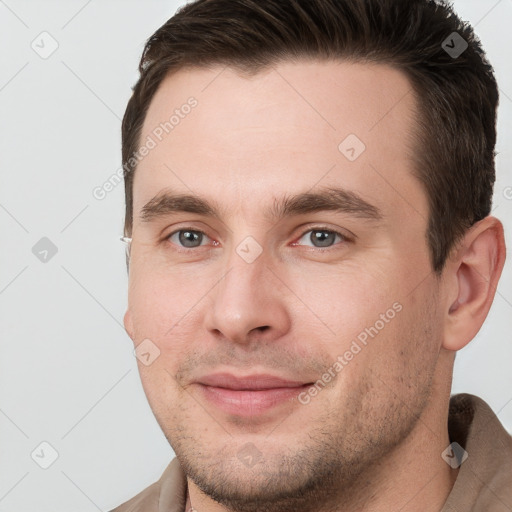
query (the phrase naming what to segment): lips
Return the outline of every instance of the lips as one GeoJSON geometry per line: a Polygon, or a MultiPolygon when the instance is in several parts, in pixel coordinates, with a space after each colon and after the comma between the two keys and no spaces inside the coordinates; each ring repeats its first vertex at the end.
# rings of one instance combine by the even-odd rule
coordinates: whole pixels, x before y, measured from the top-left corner
{"type": "Polygon", "coordinates": [[[280,405],[289,404],[307,387],[312,384],[301,381],[291,380],[267,374],[262,374],[239,377],[225,373],[203,376],[197,382],[203,398],[217,408],[229,414],[238,416],[249,417],[263,414],[280,405]]]}
{"type": "Polygon", "coordinates": [[[263,374],[241,377],[236,377],[233,375],[225,373],[210,375],[198,379],[198,382],[205,385],[210,386],[235,390],[260,390],[280,388],[290,388],[299,387],[307,383],[299,381],[294,381],[267,374],[263,374]]]}

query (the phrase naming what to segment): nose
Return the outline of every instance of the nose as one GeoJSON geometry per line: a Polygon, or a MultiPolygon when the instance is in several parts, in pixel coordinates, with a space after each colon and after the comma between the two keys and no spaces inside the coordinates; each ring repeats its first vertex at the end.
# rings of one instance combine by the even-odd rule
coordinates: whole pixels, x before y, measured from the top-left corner
{"type": "Polygon", "coordinates": [[[286,288],[276,276],[276,270],[269,268],[269,263],[264,252],[254,261],[248,263],[234,251],[226,266],[224,276],[209,294],[211,304],[205,316],[205,325],[209,332],[216,336],[250,348],[263,342],[270,342],[284,335],[290,328],[290,316],[286,306],[286,288]]]}

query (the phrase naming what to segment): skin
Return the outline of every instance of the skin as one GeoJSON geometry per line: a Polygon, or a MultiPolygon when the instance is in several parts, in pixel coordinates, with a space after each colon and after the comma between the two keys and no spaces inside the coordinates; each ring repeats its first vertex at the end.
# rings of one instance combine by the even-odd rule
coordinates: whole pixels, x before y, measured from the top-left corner
{"type": "Polygon", "coordinates": [[[139,164],[134,180],[134,217],[129,278],[129,303],[124,325],[136,346],[148,337],[161,353],[149,366],[139,363],[140,377],[152,410],[187,475],[191,506],[202,512],[308,511],[320,512],[365,510],[440,511],[458,474],[440,456],[450,442],[446,428],[454,354],[476,335],[490,308],[505,256],[502,225],[491,216],[474,225],[452,252],[441,277],[433,273],[425,237],[428,215],[427,196],[411,172],[416,99],[404,74],[387,66],[339,62],[284,62],[249,77],[229,67],[186,68],[166,78],[151,103],[142,131],[142,141],[192,95],[199,103],[139,164]],[[239,375],[269,373],[304,382],[316,382],[361,333],[397,302],[402,308],[306,406],[293,398],[263,414],[249,418],[223,412],[204,398],[195,382],[201,375],[224,371],[239,375]],[[345,212],[321,211],[273,220],[263,214],[281,196],[321,190],[334,185],[358,194],[381,211],[382,220],[366,220],[345,212]],[[194,195],[219,204],[223,211],[220,218],[184,212],[140,219],[144,206],[163,191],[194,195]],[[201,246],[180,253],[179,236],[165,237],[186,227],[206,234],[201,246]],[[337,147],[350,134],[356,134],[367,148],[354,162],[349,161],[337,147]],[[312,228],[334,230],[351,237],[350,241],[335,237],[329,247],[316,248],[310,236],[312,228]],[[235,248],[249,235],[262,247],[262,253],[250,264],[240,257],[235,248]],[[257,463],[248,468],[237,455],[248,445],[259,454],[257,463]]]}

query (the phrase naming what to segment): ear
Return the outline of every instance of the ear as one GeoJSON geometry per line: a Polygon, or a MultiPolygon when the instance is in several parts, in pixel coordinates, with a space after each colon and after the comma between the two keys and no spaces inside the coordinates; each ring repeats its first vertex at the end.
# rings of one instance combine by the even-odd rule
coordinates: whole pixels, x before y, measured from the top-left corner
{"type": "Polygon", "coordinates": [[[125,329],[127,333],[132,340],[134,340],[134,333],[133,324],[130,311],[129,308],[125,313],[123,321],[125,329]]]}
{"type": "Polygon", "coordinates": [[[505,262],[505,243],[502,223],[496,218],[488,216],[472,226],[453,252],[447,263],[445,278],[447,285],[447,300],[445,315],[445,325],[443,347],[448,350],[455,351],[459,350],[468,344],[477,334],[486,318],[494,298],[499,279],[505,262]]]}

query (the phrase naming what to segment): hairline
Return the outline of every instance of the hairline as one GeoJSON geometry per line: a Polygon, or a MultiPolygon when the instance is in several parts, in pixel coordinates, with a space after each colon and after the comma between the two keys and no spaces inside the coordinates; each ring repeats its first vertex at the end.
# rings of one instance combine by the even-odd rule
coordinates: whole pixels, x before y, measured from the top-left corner
{"type": "MultiPolygon", "coordinates": [[[[237,72],[241,77],[250,78],[266,72],[274,66],[282,63],[325,62],[343,62],[371,66],[381,66],[399,71],[409,84],[413,100],[411,130],[406,136],[406,146],[410,153],[411,173],[413,178],[417,180],[428,201],[428,215],[424,237],[429,250],[432,267],[436,275],[440,276],[444,268],[445,259],[440,267],[436,268],[435,256],[431,242],[431,231],[435,228],[431,194],[422,179],[422,173],[428,171],[430,162],[426,152],[430,145],[431,135],[429,131],[431,120],[428,115],[427,105],[421,84],[417,83],[414,79],[419,77],[413,71],[401,64],[400,59],[387,54],[385,50],[379,54],[367,55],[349,51],[344,55],[327,55],[304,52],[299,54],[287,53],[278,55],[272,54],[265,55],[265,60],[258,62],[245,61],[215,56],[209,60],[198,63],[186,60],[168,68],[152,95],[137,128],[137,148],[140,144],[147,116],[152,103],[163,83],[179,72],[189,70],[215,70],[221,67],[229,68],[237,72]]],[[[129,234],[133,228],[134,213],[133,208],[133,191],[134,177],[132,175],[130,192],[132,201],[131,222],[127,231],[125,223],[125,235],[129,234]]],[[[464,233],[458,237],[454,239],[450,248],[451,251],[464,233]]],[[[134,174],[138,167],[137,164],[130,172],[134,174]]]]}

